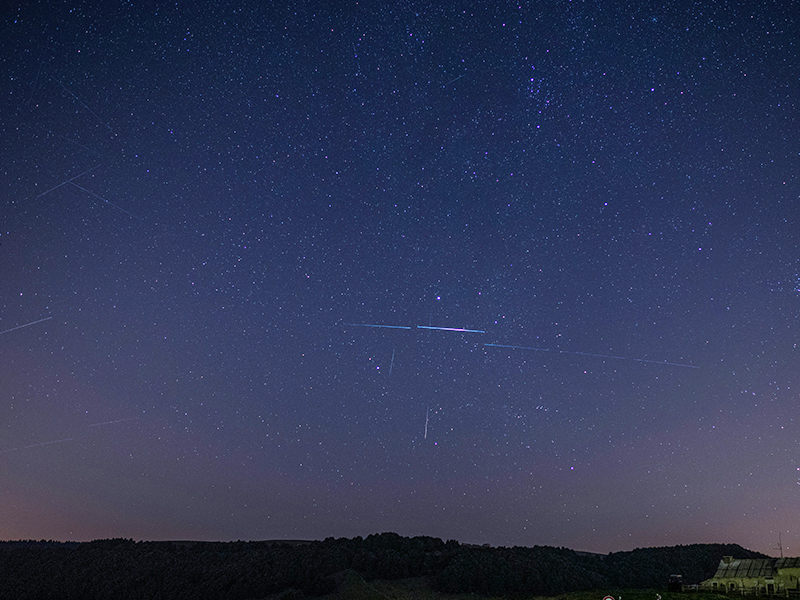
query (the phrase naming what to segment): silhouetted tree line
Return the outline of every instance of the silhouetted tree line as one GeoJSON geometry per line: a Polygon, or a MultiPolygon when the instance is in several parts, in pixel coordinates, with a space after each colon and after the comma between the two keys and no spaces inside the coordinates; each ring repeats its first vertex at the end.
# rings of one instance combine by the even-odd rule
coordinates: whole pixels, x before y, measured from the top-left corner
{"type": "Polygon", "coordinates": [[[390,532],[364,538],[342,539],[329,538],[320,542],[136,542],[124,538],[83,543],[34,542],[0,542],[0,599],[72,600],[205,599],[251,600],[283,594],[284,599],[320,596],[336,591],[346,573],[355,571],[366,580],[423,577],[437,591],[509,596],[561,594],[565,592],[603,588],[665,588],[670,574],[681,573],[685,582],[697,582],[712,576],[724,554],[746,559],[765,556],[734,545],[708,544],[645,549],[601,555],[550,547],[479,547],[428,537],[405,538],[390,532]]]}

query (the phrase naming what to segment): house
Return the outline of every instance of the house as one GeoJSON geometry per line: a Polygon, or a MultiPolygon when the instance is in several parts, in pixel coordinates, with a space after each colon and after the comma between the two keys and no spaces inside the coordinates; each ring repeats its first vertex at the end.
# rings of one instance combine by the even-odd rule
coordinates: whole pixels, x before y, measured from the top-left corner
{"type": "Polygon", "coordinates": [[[725,556],[720,562],[716,574],[712,578],[702,582],[700,587],[704,590],[743,595],[762,595],[800,598],[800,558],[783,557],[779,558],[753,559],[735,559],[730,556],[725,556]]]}

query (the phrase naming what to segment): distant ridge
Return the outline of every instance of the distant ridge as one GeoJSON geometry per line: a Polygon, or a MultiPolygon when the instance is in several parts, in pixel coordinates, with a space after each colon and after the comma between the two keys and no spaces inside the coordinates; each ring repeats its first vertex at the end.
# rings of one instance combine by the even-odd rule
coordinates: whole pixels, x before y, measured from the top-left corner
{"type": "Polygon", "coordinates": [[[680,573],[685,583],[696,583],[713,576],[722,557],[757,558],[767,557],[734,544],[706,544],[638,549],[604,555],[543,546],[506,548],[468,545],[425,536],[406,538],[391,532],[349,539],[212,542],[185,540],[144,542],[122,539],[98,540],[87,542],[20,541],[0,542],[0,571],[3,575],[0,600],[112,598],[224,598],[230,600],[247,600],[286,593],[314,597],[336,592],[345,582],[417,578],[432,593],[460,593],[501,596],[552,596],[574,591],[608,589],[665,589],[670,575],[680,573]]]}

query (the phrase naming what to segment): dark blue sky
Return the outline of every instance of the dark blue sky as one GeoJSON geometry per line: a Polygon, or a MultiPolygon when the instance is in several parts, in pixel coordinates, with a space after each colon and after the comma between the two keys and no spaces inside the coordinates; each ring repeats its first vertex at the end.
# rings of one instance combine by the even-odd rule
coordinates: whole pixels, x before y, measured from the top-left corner
{"type": "Polygon", "coordinates": [[[798,312],[800,308],[800,160],[798,27],[787,3],[653,2],[441,3],[113,3],[25,2],[2,12],[0,40],[0,539],[246,539],[347,537],[386,531],[497,545],[554,545],[601,552],[700,542],[733,542],[773,555],[780,533],[786,554],[799,553],[800,532],[793,528],[800,483],[798,312]]]}

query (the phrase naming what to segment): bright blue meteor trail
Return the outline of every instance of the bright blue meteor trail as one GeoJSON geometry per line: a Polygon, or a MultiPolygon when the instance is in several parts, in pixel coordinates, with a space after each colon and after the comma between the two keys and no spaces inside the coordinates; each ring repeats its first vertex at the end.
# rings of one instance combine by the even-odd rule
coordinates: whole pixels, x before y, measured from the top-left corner
{"type": "MultiPolygon", "coordinates": [[[[635,358],[631,359],[621,356],[577,351],[559,350],[553,350],[546,348],[531,347],[512,345],[489,343],[484,343],[484,346],[493,347],[559,353],[622,360],[630,360],[664,365],[698,369],[700,367],[688,364],[635,358]]],[[[475,330],[471,329],[417,325],[417,329],[448,331],[468,333],[485,333],[485,330],[475,330]]],[[[342,323],[346,326],[399,329],[409,330],[413,327],[405,326],[349,323],[342,323]]],[[[390,375],[394,360],[394,351],[390,368],[390,375]]]]}
{"type": "MultiPolygon", "coordinates": [[[[426,326],[418,325],[417,328],[419,329],[438,330],[459,332],[478,333],[486,333],[482,330],[476,330],[461,328],[438,327],[432,326],[426,326]]],[[[409,326],[381,325],[377,324],[370,324],[344,323],[341,325],[348,326],[368,327],[375,328],[386,328],[410,330],[413,328],[409,326]]]]}
{"type": "Polygon", "coordinates": [[[421,329],[436,330],[451,331],[458,332],[481,333],[486,333],[482,330],[476,330],[460,328],[437,327],[431,326],[426,326],[418,325],[417,328],[421,329]]]}

